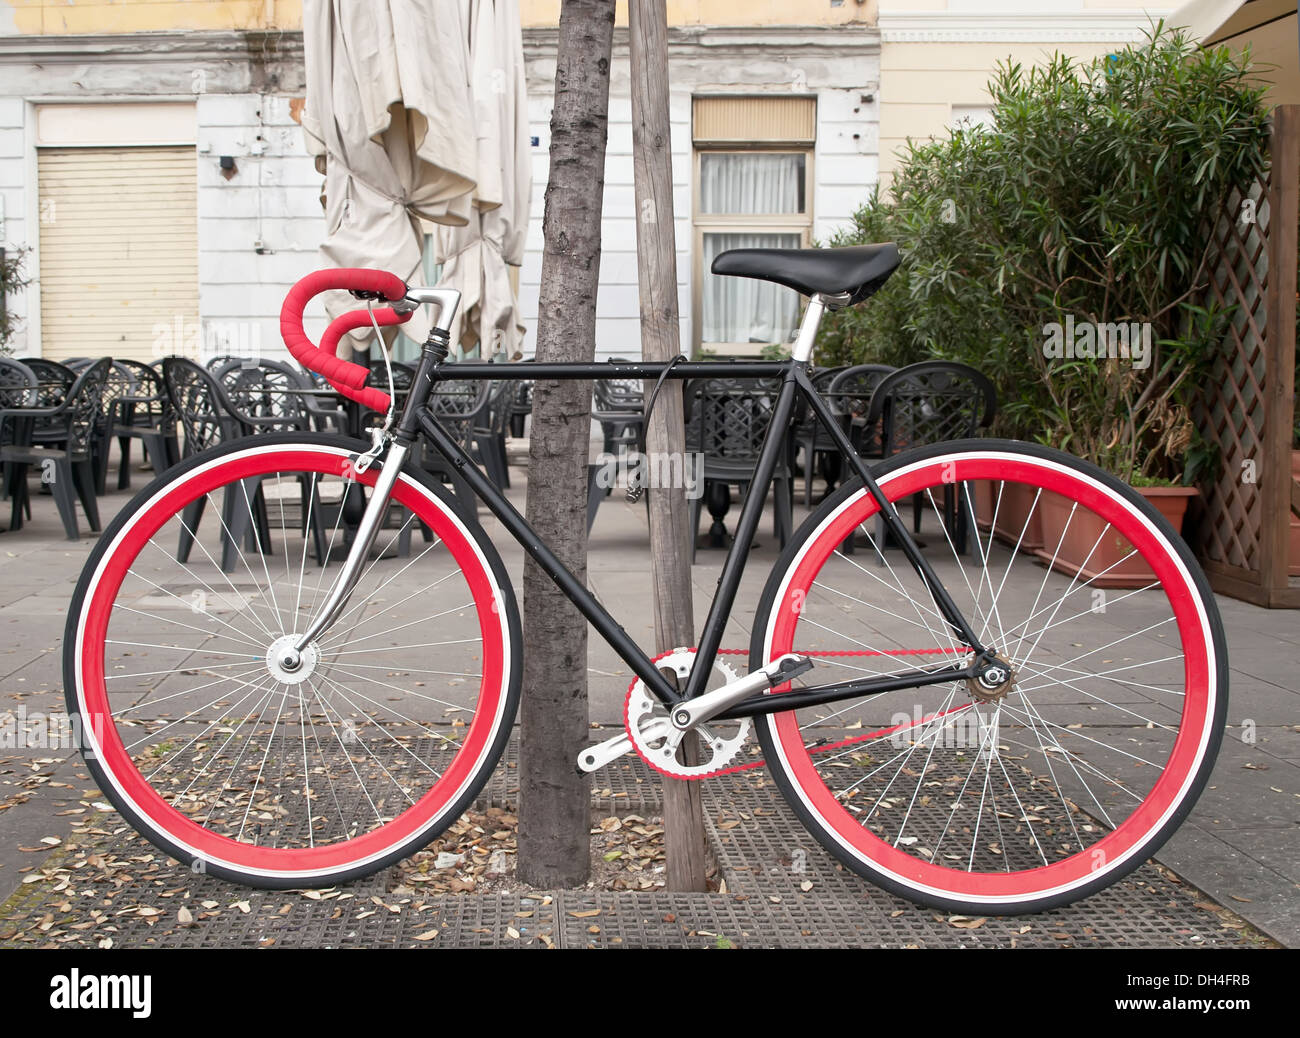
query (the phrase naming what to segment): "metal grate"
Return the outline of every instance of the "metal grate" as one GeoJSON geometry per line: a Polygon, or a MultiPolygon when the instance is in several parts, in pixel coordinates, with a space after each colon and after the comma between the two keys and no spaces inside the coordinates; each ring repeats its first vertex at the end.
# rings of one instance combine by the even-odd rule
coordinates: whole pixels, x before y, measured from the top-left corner
{"type": "MultiPolygon", "coordinates": [[[[93,947],[109,936],[116,947],[595,947],[716,948],[739,947],[1256,947],[1272,943],[1230,913],[1209,904],[1203,894],[1150,864],[1100,894],[1067,908],[1026,916],[967,920],[900,900],[844,869],[803,830],[763,770],[749,770],[709,780],[703,787],[708,842],[726,891],[715,893],[569,891],[428,896],[399,886],[393,870],[318,895],[248,890],[170,864],[126,826],[80,841],[80,850],[55,850],[40,866],[50,879],[23,885],[0,909],[0,946],[93,947]],[[77,858],[88,850],[130,865],[108,881],[77,858]],[[99,925],[79,929],[93,908],[106,914],[99,925]],[[181,906],[192,915],[188,925],[179,919],[181,906]]],[[[597,774],[593,809],[655,811],[659,785],[638,759],[597,774]]],[[[502,804],[511,806],[509,767],[493,779],[502,804]]]]}

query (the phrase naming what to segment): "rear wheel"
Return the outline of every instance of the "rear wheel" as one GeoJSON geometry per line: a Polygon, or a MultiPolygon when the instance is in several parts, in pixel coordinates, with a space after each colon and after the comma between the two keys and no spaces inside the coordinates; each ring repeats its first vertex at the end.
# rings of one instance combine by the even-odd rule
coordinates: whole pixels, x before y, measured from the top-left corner
{"type": "MultiPolygon", "coordinates": [[[[1009,913],[1057,906],[1103,888],[1148,858],[1184,818],[1213,768],[1226,710],[1226,649],[1217,608],[1202,573],[1168,523],[1132,489],[1069,455],[1026,444],[990,440],[947,444],[903,454],[877,470],[878,483],[916,537],[937,575],[981,640],[1009,665],[1009,681],[994,689],[954,681],[766,715],[757,724],[766,759],[783,792],[817,839],[849,867],[900,895],[958,911],[1009,913]]],[[[962,662],[969,653],[943,620],[934,597],[880,530],[877,505],[860,484],[845,486],[803,525],[773,571],[760,606],[751,651],[752,668],[790,651],[811,654],[817,666],[796,684],[819,684],[962,662]]]]}
{"type": "Polygon", "coordinates": [[[287,435],[244,440],[199,456],[163,475],[122,511],[88,561],[68,620],[64,687],[89,766],[112,803],[147,838],[197,870],[264,887],[324,886],[374,871],[426,844],[460,815],[487,780],[508,738],[520,692],[520,635],[515,599],[500,561],[480,527],[461,518],[440,488],[411,473],[399,477],[388,520],[345,610],[290,671],[281,666],[282,648],[309,624],[330,588],[378,472],[355,473],[356,444],[330,437],[287,435]]]}

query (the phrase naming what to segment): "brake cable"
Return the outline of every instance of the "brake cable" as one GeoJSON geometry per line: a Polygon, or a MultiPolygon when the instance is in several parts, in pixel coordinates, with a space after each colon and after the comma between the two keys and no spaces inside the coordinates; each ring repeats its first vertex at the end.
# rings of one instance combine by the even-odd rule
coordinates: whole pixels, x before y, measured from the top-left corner
{"type": "Polygon", "coordinates": [[[367,299],[367,308],[384,360],[388,384],[389,406],[382,426],[372,426],[369,431],[372,441],[371,448],[357,457],[353,464],[354,470],[359,473],[365,472],[382,453],[387,443],[395,414],[396,394],[389,351],[375,316],[373,299],[367,299]]]}

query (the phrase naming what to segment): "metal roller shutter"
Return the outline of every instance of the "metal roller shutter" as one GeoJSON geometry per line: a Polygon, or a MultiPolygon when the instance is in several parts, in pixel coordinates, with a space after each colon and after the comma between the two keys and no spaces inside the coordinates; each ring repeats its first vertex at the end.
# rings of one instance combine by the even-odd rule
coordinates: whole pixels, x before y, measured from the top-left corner
{"type": "Polygon", "coordinates": [[[111,148],[79,147],[38,149],[38,178],[40,202],[40,290],[42,355],[51,359],[109,356],[150,361],[185,347],[185,338],[197,335],[198,307],[197,176],[195,150],[192,146],[111,148]]]}

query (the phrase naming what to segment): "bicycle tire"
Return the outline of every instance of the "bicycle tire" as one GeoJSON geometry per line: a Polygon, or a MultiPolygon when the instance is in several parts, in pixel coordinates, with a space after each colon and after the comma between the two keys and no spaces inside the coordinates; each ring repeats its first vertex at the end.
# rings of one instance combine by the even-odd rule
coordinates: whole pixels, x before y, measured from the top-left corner
{"type": "Polygon", "coordinates": [[[426,845],[463,813],[489,778],[510,734],[520,695],[522,644],[515,594],[499,557],[480,525],[461,516],[448,493],[421,471],[404,471],[393,492],[398,529],[382,531],[344,614],[318,640],[309,675],[295,681],[273,670],[269,644],[306,626],[326,591],[376,468],[357,474],[353,462],[366,445],[330,435],[287,433],[240,440],[197,455],[161,475],[124,507],[97,544],[83,571],[67,621],[64,657],[65,697],[88,767],[112,804],[147,839],[194,870],[266,889],[330,886],[376,871],[426,845]],[[388,558],[408,540],[415,543],[408,557],[388,558]]]}
{"type": "MultiPolygon", "coordinates": [[[[786,799],[815,838],[850,869],[898,895],[932,906],[963,913],[1008,914],[1049,909],[1094,893],[1135,869],[1160,847],[1191,810],[1214,765],[1227,710],[1227,656],[1222,624],[1207,580],[1170,524],[1138,493],[1094,466],[1049,448],[1011,441],[970,440],[914,449],[879,465],[873,474],[907,522],[909,500],[920,502],[923,549],[964,615],[1011,664],[1016,679],[993,701],[961,682],[764,715],[756,724],[766,763],[786,799]],[[1043,525],[1041,546],[1030,552],[1034,509],[1056,500],[1071,506],[1059,537],[1043,525]],[[1093,521],[1103,523],[1088,556],[1068,561],[1067,533],[1093,521]],[[1016,498],[1007,488],[1022,488],[1021,520],[1000,532],[999,509],[1016,498]],[[967,527],[967,562],[951,526],[967,527]],[[1120,560],[1103,568],[1099,548],[1120,560]]],[[[815,670],[797,683],[823,684],[851,675],[835,667],[876,674],[959,657],[961,642],[940,622],[934,598],[901,557],[866,526],[878,509],[858,479],[839,489],[802,525],[774,567],[760,602],[751,645],[752,669],[789,651],[814,651],[815,670]],[[843,551],[846,539],[867,531],[867,551],[861,562],[843,551]]]]}

